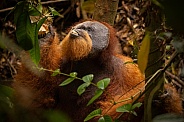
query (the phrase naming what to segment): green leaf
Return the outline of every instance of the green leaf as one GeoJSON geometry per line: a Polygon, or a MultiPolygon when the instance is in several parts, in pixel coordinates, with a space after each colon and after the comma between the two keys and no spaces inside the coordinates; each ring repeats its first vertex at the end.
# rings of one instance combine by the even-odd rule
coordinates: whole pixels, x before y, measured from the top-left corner
{"type": "Polygon", "coordinates": [[[82,78],[83,81],[87,83],[89,83],[93,80],[94,76],[93,74],[88,74],[90,75],[87,75],[83,77],[82,78]]]}
{"type": "Polygon", "coordinates": [[[85,92],[86,88],[87,87],[91,84],[89,83],[84,83],[80,85],[77,90],[77,93],[80,95],[85,92]]]}
{"type": "Polygon", "coordinates": [[[38,65],[38,64],[40,60],[40,50],[38,38],[38,33],[40,28],[45,21],[46,19],[46,17],[41,19],[36,23],[31,24],[33,25],[33,27],[35,34],[34,32],[35,36],[34,34],[33,48],[29,51],[32,59],[35,64],[38,65]]]}
{"type": "Polygon", "coordinates": [[[38,21],[37,26],[37,30],[38,32],[40,28],[47,18],[48,17],[46,17],[42,18],[42,19],[38,21]]]}
{"type": "Polygon", "coordinates": [[[132,110],[136,109],[134,108],[138,108],[143,104],[139,102],[137,104],[136,102],[133,106],[132,104],[132,110]]]}
{"type": "Polygon", "coordinates": [[[69,78],[68,78],[59,85],[59,86],[63,86],[67,85],[76,79],[74,78],[76,77],[71,77],[69,78]]]}
{"type": "Polygon", "coordinates": [[[27,11],[24,11],[20,16],[18,19],[16,27],[16,36],[19,44],[23,49],[28,50],[32,49],[33,45],[34,35],[35,35],[34,31],[35,32],[32,26],[34,25],[31,24],[31,20],[30,19],[27,11]]]}
{"type": "Polygon", "coordinates": [[[8,98],[12,97],[13,93],[13,89],[10,87],[4,85],[0,85],[0,97],[3,96],[10,97],[8,98]]]}
{"type": "Polygon", "coordinates": [[[98,89],[95,93],[95,94],[90,100],[87,105],[88,106],[91,104],[98,98],[102,95],[103,91],[104,90],[98,89]]]}
{"type": "Polygon", "coordinates": [[[35,29],[34,27],[35,32],[33,46],[33,48],[29,51],[32,59],[35,64],[38,65],[38,64],[40,60],[40,50],[38,38],[38,33],[40,28],[46,19],[46,18],[47,17],[43,18],[36,23],[34,23],[31,25],[35,24],[35,29]]]}
{"type": "Polygon", "coordinates": [[[98,122],[105,122],[105,120],[103,116],[99,118],[98,122]]]}
{"type": "Polygon", "coordinates": [[[29,14],[31,16],[40,16],[42,12],[42,5],[40,4],[37,5],[37,7],[32,6],[32,4],[30,5],[29,14]]]}
{"type": "Polygon", "coordinates": [[[161,3],[157,1],[159,0],[151,0],[153,3],[163,9],[164,9],[163,5],[161,4],[159,4],[161,3]]]}
{"type": "Polygon", "coordinates": [[[95,117],[100,116],[101,116],[101,109],[97,109],[93,111],[84,119],[84,122],[85,122],[95,117]]]}
{"type": "Polygon", "coordinates": [[[9,87],[4,85],[0,85],[0,104],[1,102],[0,106],[2,110],[4,107],[5,110],[3,111],[10,111],[7,109],[12,109],[13,108],[13,104],[10,98],[14,97],[13,96],[13,89],[9,87]]]}
{"type": "Polygon", "coordinates": [[[54,71],[53,72],[51,76],[55,76],[61,73],[60,70],[61,69],[57,69],[54,71]]]}
{"type": "Polygon", "coordinates": [[[132,104],[126,104],[116,109],[116,112],[130,112],[132,109],[131,110],[132,104]]]}
{"type": "Polygon", "coordinates": [[[150,50],[150,33],[148,32],[145,36],[142,42],[142,44],[140,48],[140,51],[138,53],[138,65],[142,73],[144,73],[147,66],[148,61],[148,57],[150,50]]]}
{"type": "Polygon", "coordinates": [[[77,76],[77,72],[74,72],[70,73],[70,76],[75,78],[77,76]]]}
{"type": "Polygon", "coordinates": [[[103,79],[97,82],[97,86],[98,88],[103,90],[107,87],[110,82],[110,78],[106,78],[104,79],[103,79]]]}
{"type": "Polygon", "coordinates": [[[107,115],[100,117],[98,121],[99,122],[113,122],[111,117],[107,115]]]}
{"type": "Polygon", "coordinates": [[[33,47],[29,52],[32,59],[35,64],[38,65],[38,64],[40,60],[40,49],[38,39],[38,25],[35,23],[33,23],[32,26],[34,29],[34,36],[33,43],[33,47]]]}
{"type": "Polygon", "coordinates": [[[20,17],[20,16],[23,12],[24,7],[25,3],[25,1],[20,1],[20,3],[19,1],[11,12],[14,11],[14,23],[17,24],[17,22],[20,17]]]}
{"type": "Polygon", "coordinates": [[[51,12],[53,16],[57,16],[64,17],[61,15],[59,15],[61,14],[57,12],[54,8],[50,7],[49,8],[49,9],[51,12]]]}
{"type": "Polygon", "coordinates": [[[59,86],[63,86],[67,85],[73,81],[74,81],[77,75],[77,73],[75,72],[73,72],[69,74],[70,76],[70,78],[68,78],[59,85],[59,86]]]}
{"type": "Polygon", "coordinates": [[[43,8],[41,3],[40,1],[37,5],[37,7],[36,7],[39,12],[42,13],[43,8]]]}

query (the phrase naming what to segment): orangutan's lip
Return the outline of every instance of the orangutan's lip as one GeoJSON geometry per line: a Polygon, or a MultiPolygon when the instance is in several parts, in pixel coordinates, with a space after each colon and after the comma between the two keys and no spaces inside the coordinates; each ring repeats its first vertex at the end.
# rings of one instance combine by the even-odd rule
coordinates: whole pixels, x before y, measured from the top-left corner
{"type": "Polygon", "coordinates": [[[70,31],[70,37],[72,38],[76,38],[80,37],[85,38],[84,31],[85,30],[79,29],[74,29],[70,31]]]}
{"type": "Polygon", "coordinates": [[[70,35],[70,37],[75,38],[81,35],[79,33],[77,30],[71,30],[70,35]]]}

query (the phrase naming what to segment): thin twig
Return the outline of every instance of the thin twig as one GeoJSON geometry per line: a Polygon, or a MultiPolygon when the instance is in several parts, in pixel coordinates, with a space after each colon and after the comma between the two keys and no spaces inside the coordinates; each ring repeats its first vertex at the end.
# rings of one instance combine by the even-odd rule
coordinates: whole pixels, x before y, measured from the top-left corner
{"type": "MultiPolygon", "coordinates": [[[[47,4],[59,2],[70,1],[68,0],[55,0],[53,1],[49,1],[41,2],[42,6],[44,4],[47,4]]],[[[3,12],[12,10],[14,7],[10,7],[8,8],[2,9],[1,8],[0,13],[3,12]]]]}
{"type": "Polygon", "coordinates": [[[184,82],[181,80],[179,80],[181,79],[168,71],[165,71],[165,73],[173,79],[177,81],[180,85],[182,85],[183,88],[184,86],[184,82]]]}

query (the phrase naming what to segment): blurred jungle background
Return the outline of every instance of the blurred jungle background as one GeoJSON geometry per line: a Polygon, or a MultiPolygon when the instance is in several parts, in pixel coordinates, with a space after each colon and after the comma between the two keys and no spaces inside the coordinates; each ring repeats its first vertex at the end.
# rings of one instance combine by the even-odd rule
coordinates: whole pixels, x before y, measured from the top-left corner
{"type": "MultiPolygon", "coordinates": [[[[164,67],[164,82],[168,82],[177,88],[182,100],[184,100],[184,24],[184,4],[183,0],[119,0],[117,11],[113,26],[117,31],[116,35],[121,43],[123,54],[132,57],[137,64],[138,62],[140,70],[147,76],[153,75],[159,68],[164,67]],[[147,42],[152,39],[153,44],[147,42]],[[150,57],[149,53],[153,54],[157,53],[150,57]]],[[[34,0],[27,0],[40,11],[44,17],[40,17],[34,16],[29,13],[32,22],[40,20],[47,16],[46,20],[43,24],[38,32],[38,37],[43,36],[48,32],[47,24],[52,24],[60,35],[61,40],[66,34],[67,28],[73,25],[73,24],[82,20],[93,18],[93,13],[97,0],[44,0],[40,1],[34,0]]],[[[11,87],[14,77],[17,73],[17,66],[21,63],[19,58],[16,56],[16,52],[10,50],[4,47],[3,44],[0,44],[0,122],[11,121],[15,120],[21,121],[35,121],[24,115],[24,111],[18,115],[12,99],[13,91],[11,87]],[[20,120],[19,116],[23,116],[25,117],[20,120]]],[[[21,0],[1,0],[0,5],[0,27],[1,39],[5,36],[17,43],[19,43],[17,40],[18,35],[16,31],[17,27],[16,24],[21,21],[20,16],[18,16],[18,11],[16,15],[12,12],[16,8],[21,8],[21,0]]],[[[56,112],[46,112],[45,117],[46,120],[52,122],[68,122],[70,121],[64,113],[56,112]]],[[[22,26],[27,26],[24,22],[22,26]]],[[[24,47],[24,49],[29,49],[29,47],[24,47]]],[[[7,38],[4,39],[8,42],[7,38]]],[[[22,21],[26,21],[23,18],[22,21]]]]}

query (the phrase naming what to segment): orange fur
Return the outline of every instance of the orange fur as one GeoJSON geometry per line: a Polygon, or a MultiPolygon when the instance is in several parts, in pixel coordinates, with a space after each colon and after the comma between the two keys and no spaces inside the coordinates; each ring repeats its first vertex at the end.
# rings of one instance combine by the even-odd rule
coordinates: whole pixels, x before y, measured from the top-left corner
{"type": "MultiPolygon", "coordinates": [[[[50,108],[54,106],[55,102],[54,98],[53,98],[55,90],[58,86],[60,82],[60,78],[51,76],[52,72],[43,71],[36,68],[36,67],[31,60],[29,55],[27,53],[23,53],[21,57],[22,63],[19,67],[18,73],[15,77],[15,81],[13,85],[13,86],[15,90],[15,94],[18,104],[26,108],[32,109],[39,108],[50,108]]],[[[59,40],[56,33],[53,35],[51,35],[43,40],[47,42],[47,43],[42,44],[40,47],[41,58],[39,66],[50,70],[56,70],[60,65],[61,57],[61,53],[57,53],[62,49],[58,46],[59,44],[59,40]]]]}
{"type": "Polygon", "coordinates": [[[79,60],[83,58],[89,54],[91,50],[92,46],[92,41],[88,35],[86,34],[85,34],[87,39],[85,41],[83,38],[77,39],[70,41],[66,40],[70,37],[67,37],[70,35],[68,34],[62,41],[60,45],[62,47],[61,54],[61,55],[64,55],[60,57],[63,57],[67,55],[67,58],[71,60],[79,60]]]}

